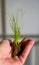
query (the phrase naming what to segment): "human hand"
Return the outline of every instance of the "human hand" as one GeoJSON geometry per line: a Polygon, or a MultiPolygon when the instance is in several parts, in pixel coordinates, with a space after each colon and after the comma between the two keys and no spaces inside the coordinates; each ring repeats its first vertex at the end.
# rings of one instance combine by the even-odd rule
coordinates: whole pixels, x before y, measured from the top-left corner
{"type": "Polygon", "coordinates": [[[3,40],[0,45],[0,65],[23,65],[29,54],[32,47],[33,47],[34,43],[34,41],[29,39],[24,38],[21,42],[22,42],[22,46],[24,46],[23,52],[22,52],[20,56],[16,56],[13,58],[11,58],[10,49],[11,51],[10,43],[11,42],[7,40],[3,40]]]}

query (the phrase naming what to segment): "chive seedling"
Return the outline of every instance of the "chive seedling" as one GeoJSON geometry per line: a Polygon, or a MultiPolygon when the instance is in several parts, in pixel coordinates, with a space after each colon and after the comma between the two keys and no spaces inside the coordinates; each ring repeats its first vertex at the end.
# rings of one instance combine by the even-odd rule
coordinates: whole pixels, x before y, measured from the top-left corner
{"type": "Polygon", "coordinates": [[[10,17],[10,23],[12,30],[14,34],[14,40],[16,44],[19,43],[20,35],[20,29],[17,22],[18,22],[18,17],[15,18],[14,15],[11,19],[10,17]]]}
{"type": "Polygon", "coordinates": [[[11,28],[14,34],[14,41],[12,45],[11,46],[11,57],[15,56],[16,54],[17,56],[20,50],[21,45],[19,41],[20,37],[20,27],[18,25],[18,16],[14,17],[13,15],[11,18],[10,16],[10,22],[11,28]]]}

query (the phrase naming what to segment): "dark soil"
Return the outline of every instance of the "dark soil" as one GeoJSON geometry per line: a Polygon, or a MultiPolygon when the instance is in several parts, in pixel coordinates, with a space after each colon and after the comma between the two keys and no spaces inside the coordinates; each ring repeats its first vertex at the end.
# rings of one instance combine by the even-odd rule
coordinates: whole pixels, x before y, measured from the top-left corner
{"type": "Polygon", "coordinates": [[[11,48],[11,57],[13,57],[17,55],[19,55],[19,53],[21,50],[21,43],[17,43],[17,44],[14,42],[10,44],[11,48]]]}
{"type": "Polygon", "coordinates": [[[10,40],[11,52],[11,57],[13,58],[15,56],[20,56],[22,53],[25,47],[25,44],[23,44],[27,42],[25,41],[24,43],[25,38],[20,42],[16,44],[14,41],[13,44],[10,40]]]}

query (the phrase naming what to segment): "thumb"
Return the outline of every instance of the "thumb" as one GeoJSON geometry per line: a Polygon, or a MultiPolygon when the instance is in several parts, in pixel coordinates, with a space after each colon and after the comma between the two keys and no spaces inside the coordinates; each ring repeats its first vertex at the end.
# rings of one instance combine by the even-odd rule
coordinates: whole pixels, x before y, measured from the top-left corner
{"type": "Polygon", "coordinates": [[[19,57],[20,60],[23,65],[28,56],[30,52],[30,51],[34,44],[34,40],[29,40],[29,39],[24,43],[25,47],[22,53],[19,57]],[[26,45],[25,46],[25,44],[26,44],[26,45]]]}

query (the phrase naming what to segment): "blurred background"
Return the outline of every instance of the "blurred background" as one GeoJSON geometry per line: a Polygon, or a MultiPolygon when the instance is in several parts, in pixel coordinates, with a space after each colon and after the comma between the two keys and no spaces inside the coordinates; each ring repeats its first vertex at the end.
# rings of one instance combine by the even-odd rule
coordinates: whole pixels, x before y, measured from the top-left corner
{"type": "Polygon", "coordinates": [[[13,37],[13,33],[10,26],[10,21],[9,23],[10,19],[9,21],[9,16],[17,14],[15,13],[18,12],[20,17],[19,22],[20,27],[21,31],[21,38],[25,37],[30,38],[35,40],[35,44],[32,49],[30,53],[26,62],[25,61],[25,65],[39,65],[39,0],[0,0],[0,40],[5,39],[12,39],[13,37]],[[21,16],[21,15],[23,11],[23,16],[21,16]]]}

